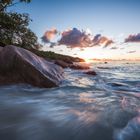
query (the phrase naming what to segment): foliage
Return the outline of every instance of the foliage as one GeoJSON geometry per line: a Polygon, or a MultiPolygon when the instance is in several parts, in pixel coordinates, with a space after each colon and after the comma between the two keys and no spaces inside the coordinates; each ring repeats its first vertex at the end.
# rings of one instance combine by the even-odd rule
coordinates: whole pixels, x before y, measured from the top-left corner
{"type": "Polygon", "coordinates": [[[40,44],[39,46],[37,42],[37,37],[28,27],[31,20],[28,14],[22,14],[15,12],[8,12],[5,10],[9,7],[19,3],[26,2],[24,3],[28,3],[32,0],[0,0],[0,45],[4,46],[7,45],[15,45],[21,47],[28,48],[32,47],[37,48],[39,48],[40,44]]]}
{"type": "Polygon", "coordinates": [[[64,61],[68,63],[75,62],[84,62],[84,60],[80,58],[76,57],[68,56],[69,55],[64,55],[49,51],[41,51],[31,48],[29,48],[29,50],[39,56],[47,59],[56,60],[60,60],[64,61]]]}
{"type": "Polygon", "coordinates": [[[30,0],[0,0],[0,12],[4,11],[9,7],[13,6],[21,2],[23,2],[28,3],[32,1],[30,0]]]}
{"type": "Polygon", "coordinates": [[[15,13],[0,12],[0,42],[1,42],[6,45],[9,44],[16,45],[22,47],[32,47],[36,45],[37,45],[37,38],[35,34],[28,28],[29,22],[31,21],[28,15],[29,14],[20,14],[15,12],[15,13]]]}

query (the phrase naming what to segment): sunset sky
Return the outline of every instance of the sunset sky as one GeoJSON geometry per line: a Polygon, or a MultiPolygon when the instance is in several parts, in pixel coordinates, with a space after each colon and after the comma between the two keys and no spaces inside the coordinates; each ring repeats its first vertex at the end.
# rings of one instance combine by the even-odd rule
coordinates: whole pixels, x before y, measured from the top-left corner
{"type": "MultiPolygon", "coordinates": [[[[100,34],[112,40],[115,42],[106,47],[101,46],[103,45],[98,45],[91,47],[78,48],[78,47],[74,48],[70,47],[68,49],[66,45],[61,45],[51,48],[46,44],[43,49],[45,50],[49,50],[64,54],[82,57],[86,59],[91,58],[100,58],[123,59],[121,58],[130,59],[136,59],[134,58],[140,59],[140,37],[136,35],[140,34],[140,0],[41,0],[43,1],[37,0],[32,0],[31,4],[21,4],[17,6],[10,8],[11,12],[15,10],[22,13],[29,13],[32,20],[34,21],[30,24],[30,28],[37,34],[40,42],[42,40],[40,39],[46,31],[52,28],[56,28],[58,31],[62,32],[66,30],[75,28],[86,31],[90,32],[94,36],[100,34]],[[137,39],[133,41],[124,42],[129,35],[133,35],[137,39]]],[[[60,39],[61,38],[57,36],[53,41],[60,39]]]]}

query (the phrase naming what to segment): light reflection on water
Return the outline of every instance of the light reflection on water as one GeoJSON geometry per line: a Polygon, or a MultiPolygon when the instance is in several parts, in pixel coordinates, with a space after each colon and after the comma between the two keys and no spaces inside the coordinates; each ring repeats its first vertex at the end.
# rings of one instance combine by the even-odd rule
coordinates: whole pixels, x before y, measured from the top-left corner
{"type": "Polygon", "coordinates": [[[94,68],[97,73],[97,76],[90,76],[82,73],[84,71],[79,71],[67,69],[65,70],[65,74],[66,80],[63,81],[61,86],[57,88],[47,89],[40,89],[32,87],[26,85],[12,86],[4,86],[0,88],[0,139],[5,140],[47,140],[92,140],[140,140],[140,83],[140,65],[138,64],[121,65],[115,64],[112,67],[112,64],[93,64],[94,68]]]}

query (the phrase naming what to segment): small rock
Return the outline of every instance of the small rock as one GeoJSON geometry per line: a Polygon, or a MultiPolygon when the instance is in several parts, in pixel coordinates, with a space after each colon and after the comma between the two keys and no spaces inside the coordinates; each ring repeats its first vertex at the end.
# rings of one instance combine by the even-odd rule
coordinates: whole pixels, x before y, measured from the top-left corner
{"type": "Polygon", "coordinates": [[[94,71],[88,71],[86,72],[84,73],[86,74],[91,75],[95,75],[94,76],[98,74],[94,71]]]}
{"type": "Polygon", "coordinates": [[[63,68],[68,68],[69,66],[69,64],[61,60],[55,60],[55,64],[56,64],[62,67],[63,68]]]}
{"type": "Polygon", "coordinates": [[[71,69],[75,69],[79,70],[90,69],[90,67],[88,66],[81,65],[75,64],[73,64],[69,66],[71,69]]]}
{"type": "Polygon", "coordinates": [[[113,69],[110,67],[96,67],[99,69],[113,69]]]}

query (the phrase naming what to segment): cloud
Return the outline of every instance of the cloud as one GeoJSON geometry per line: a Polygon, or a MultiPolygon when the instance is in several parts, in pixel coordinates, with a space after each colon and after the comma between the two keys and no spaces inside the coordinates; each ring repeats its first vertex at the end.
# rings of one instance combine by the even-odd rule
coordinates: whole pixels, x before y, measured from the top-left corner
{"type": "Polygon", "coordinates": [[[106,37],[101,35],[102,34],[97,34],[94,36],[93,37],[92,32],[91,30],[87,28],[86,30],[80,30],[77,28],[68,29],[62,32],[58,31],[56,30],[58,29],[53,28],[51,29],[46,31],[42,37],[41,36],[42,42],[50,44],[49,46],[52,47],[62,45],[66,45],[68,49],[69,48],[76,48],[76,47],[81,49],[81,52],[84,48],[89,47],[100,46],[104,47],[104,48],[109,46],[110,44],[114,43],[113,40],[110,39],[106,37]],[[57,34],[59,38],[60,39],[55,42],[52,42],[52,41],[55,37],[57,34]]]}
{"type": "Polygon", "coordinates": [[[67,48],[73,48],[77,47],[82,48],[91,47],[99,45],[101,45],[105,47],[109,46],[110,44],[114,43],[113,40],[110,39],[106,37],[101,35],[102,34],[99,34],[95,35],[94,37],[89,29],[85,30],[87,31],[82,30],[82,31],[76,28],[72,28],[74,29],[65,30],[67,31],[62,32],[62,36],[60,40],[59,39],[59,44],[61,45],[65,45],[69,47],[67,48]]]}
{"type": "Polygon", "coordinates": [[[113,50],[118,49],[117,47],[110,47],[112,48],[109,48],[113,50]]]}
{"type": "Polygon", "coordinates": [[[112,44],[113,42],[114,44],[113,40],[109,39],[108,38],[103,36],[102,38],[101,36],[100,43],[101,45],[102,43],[104,47],[106,47],[112,44]]]}
{"type": "Polygon", "coordinates": [[[137,51],[128,51],[130,52],[126,52],[129,53],[135,53],[137,51]]]}
{"type": "Polygon", "coordinates": [[[140,44],[140,33],[139,33],[135,35],[129,35],[125,40],[125,42],[139,42],[140,44]]]}
{"type": "Polygon", "coordinates": [[[88,27],[85,32],[86,32],[86,34],[92,35],[92,32],[88,27]]]}
{"type": "Polygon", "coordinates": [[[54,39],[54,38],[58,32],[55,28],[53,28],[51,29],[46,31],[42,37],[41,36],[42,42],[47,43],[51,43],[51,40],[54,39]]]}
{"type": "Polygon", "coordinates": [[[93,46],[99,45],[103,45],[101,46],[106,47],[112,44],[113,42],[114,44],[114,41],[106,37],[101,35],[102,34],[98,34],[94,36],[93,41],[93,46]]]}
{"type": "Polygon", "coordinates": [[[80,31],[79,29],[75,28],[71,29],[70,29],[63,32],[62,32],[61,36],[62,35],[61,39],[59,40],[59,44],[61,45],[65,45],[71,48],[79,47],[80,48],[90,47],[92,44],[91,36],[89,32],[88,33],[84,31],[80,31]]]}
{"type": "Polygon", "coordinates": [[[98,45],[100,41],[101,37],[101,34],[96,34],[98,35],[95,35],[92,41],[93,41],[94,45],[98,45]]]}
{"type": "Polygon", "coordinates": [[[84,51],[86,49],[80,48],[80,51],[84,51]]]}

